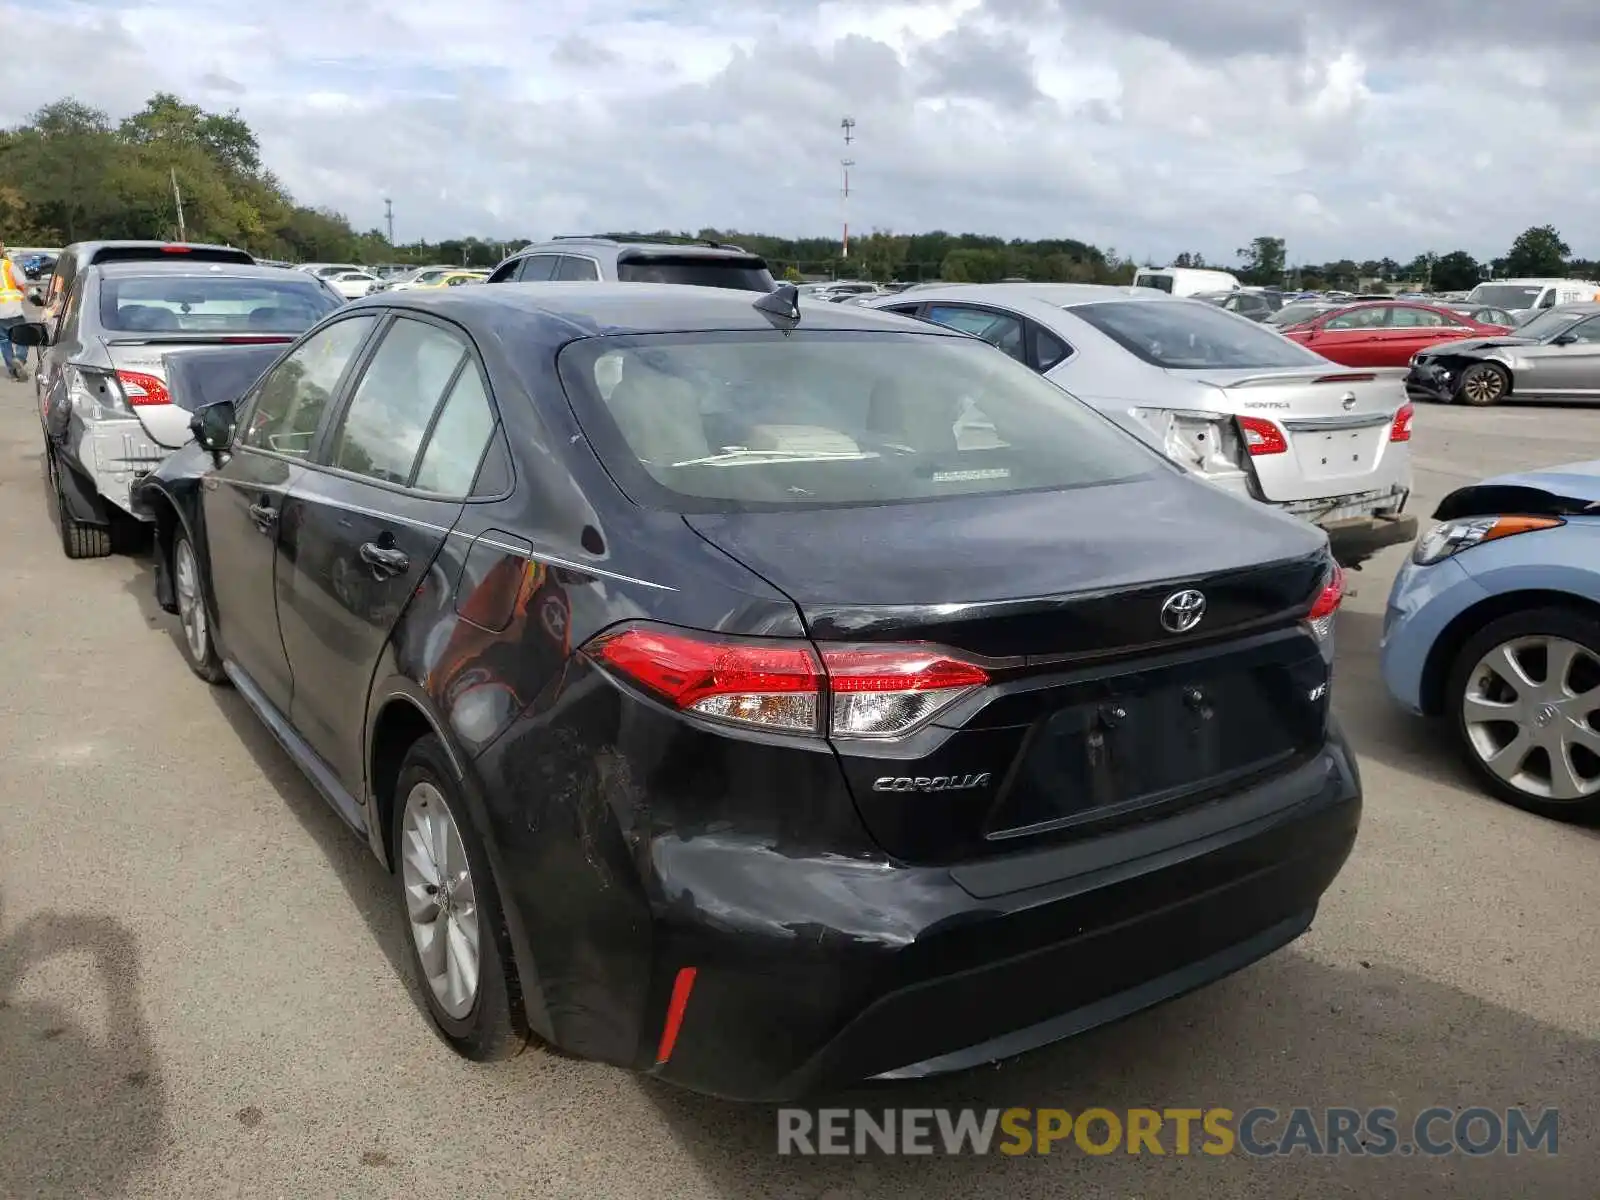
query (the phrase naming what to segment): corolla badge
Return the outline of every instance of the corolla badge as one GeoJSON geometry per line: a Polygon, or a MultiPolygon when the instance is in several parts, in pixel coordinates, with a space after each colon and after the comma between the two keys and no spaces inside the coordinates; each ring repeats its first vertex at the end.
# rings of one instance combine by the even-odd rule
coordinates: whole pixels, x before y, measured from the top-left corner
{"type": "Polygon", "coordinates": [[[1185,633],[1194,629],[1201,621],[1206,611],[1207,603],[1205,596],[1198,590],[1186,589],[1167,596],[1160,611],[1160,621],[1164,629],[1173,633],[1185,633]]]}
{"type": "Polygon", "coordinates": [[[875,792],[935,792],[972,790],[988,786],[992,775],[988,772],[975,774],[923,777],[898,777],[888,776],[876,778],[872,786],[875,792]]]}

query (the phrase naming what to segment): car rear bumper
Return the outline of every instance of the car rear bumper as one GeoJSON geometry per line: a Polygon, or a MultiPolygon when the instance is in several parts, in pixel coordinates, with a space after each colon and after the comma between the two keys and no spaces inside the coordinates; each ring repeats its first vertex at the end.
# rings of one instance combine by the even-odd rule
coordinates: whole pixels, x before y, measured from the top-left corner
{"type": "Polygon", "coordinates": [[[1322,526],[1328,534],[1330,547],[1337,561],[1346,566],[1358,564],[1388,546],[1413,543],[1418,533],[1418,521],[1416,517],[1396,514],[1392,516],[1375,516],[1356,518],[1327,523],[1322,526]]]}
{"type": "Polygon", "coordinates": [[[655,847],[646,892],[678,899],[659,914],[651,937],[653,981],[636,1065],[680,1086],[732,1098],[773,1102],[873,1078],[919,1077],[982,1065],[1107,1023],[1232,973],[1299,936],[1352,849],[1361,811],[1360,775],[1336,733],[1314,758],[1282,776],[1172,817],[1034,851],[940,869],[846,859],[788,858],[718,837],[674,838],[655,847]],[[657,1064],[672,993],[687,969],[694,972],[671,1053],[657,1064]]]}

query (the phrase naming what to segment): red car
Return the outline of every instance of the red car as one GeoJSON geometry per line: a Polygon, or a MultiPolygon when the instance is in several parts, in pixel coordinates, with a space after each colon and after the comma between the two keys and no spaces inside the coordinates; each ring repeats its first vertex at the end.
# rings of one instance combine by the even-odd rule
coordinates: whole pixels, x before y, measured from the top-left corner
{"type": "Polygon", "coordinates": [[[1416,352],[1440,342],[1508,333],[1508,327],[1482,323],[1450,309],[1417,303],[1385,301],[1355,304],[1321,314],[1303,323],[1283,329],[1284,335],[1339,364],[1355,367],[1406,367],[1416,352]]]}

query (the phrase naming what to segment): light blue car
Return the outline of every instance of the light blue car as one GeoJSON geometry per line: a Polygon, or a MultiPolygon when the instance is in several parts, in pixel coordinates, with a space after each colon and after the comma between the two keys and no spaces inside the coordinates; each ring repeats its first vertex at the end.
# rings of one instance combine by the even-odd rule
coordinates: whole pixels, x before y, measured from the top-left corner
{"type": "Polygon", "coordinates": [[[1433,515],[1440,523],[1423,535],[1391,589],[1380,648],[1382,676],[1392,696],[1411,712],[1442,718],[1487,790],[1512,804],[1543,815],[1572,820],[1600,817],[1600,460],[1494,478],[1450,493],[1433,515]]]}

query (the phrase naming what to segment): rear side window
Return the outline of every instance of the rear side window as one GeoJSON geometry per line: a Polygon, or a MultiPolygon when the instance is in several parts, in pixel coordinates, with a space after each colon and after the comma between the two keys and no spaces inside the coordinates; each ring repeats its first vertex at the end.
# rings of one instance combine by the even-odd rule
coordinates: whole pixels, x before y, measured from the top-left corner
{"type": "Polygon", "coordinates": [[[991,310],[955,305],[931,304],[925,318],[934,323],[975,335],[1020,362],[1027,362],[1025,328],[1021,319],[1012,315],[991,310]]]}
{"type": "Polygon", "coordinates": [[[1206,303],[1189,301],[1156,303],[1132,301],[1105,302],[1073,307],[1070,312],[1148,364],[1168,369],[1225,369],[1317,366],[1327,360],[1258,325],[1206,303]]]}
{"type": "Polygon", "coordinates": [[[618,262],[618,280],[625,282],[644,282],[717,287],[738,290],[770,292],[776,285],[763,260],[753,256],[708,256],[635,253],[621,257],[618,262]]]}
{"type": "Polygon", "coordinates": [[[720,511],[895,502],[1102,484],[1165,468],[1164,460],[1106,419],[1036,374],[973,340],[926,334],[800,332],[679,334],[586,339],[570,343],[559,355],[560,373],[581,421],[614,478],[637,502],[682,511],[720,511]]]}
{"type": "Polygon", "coordinates": [[[480,374],[470,361],[457,378],[430,434],[413,485],[418,489],[450,496],[464,496],[470,493],[486,446],[494,426],[494,416],[480,374]]]}
{"type": "Polygon", "coordinates": [[[585,258],[570,255],[561,257],[554,279],[560,281],[597,281],[600,277],[598,267],[593,261],[585,258]]]}
{"type": "Polygon", "coordinates": [[[391,325],[361,378],[335,432],[328,460],[331,466],[392,484],[407,485],[439,401],[469,358],[467,346],[461,338],[432,323],[400,318],[391,325]]]}
{"type": "Polygon", "coordinates": [[[259,389],[249,417],[238,439],[240,444],[302,458],[308,455],[323,415],[343,375],[374,324],[374,317],[361,316],[336,322],[312,335],[267,374],[259,389]]]}

